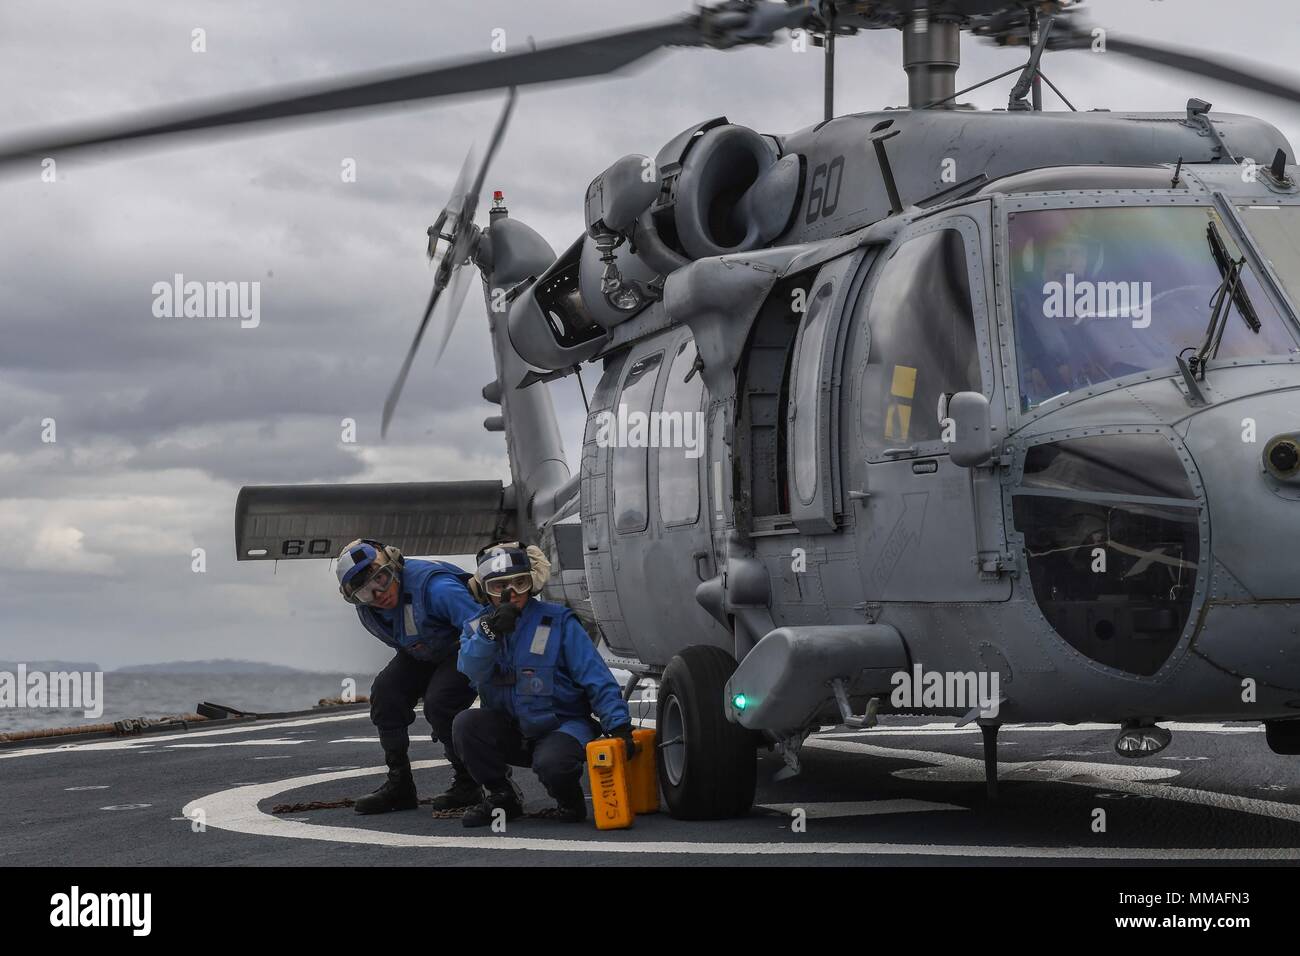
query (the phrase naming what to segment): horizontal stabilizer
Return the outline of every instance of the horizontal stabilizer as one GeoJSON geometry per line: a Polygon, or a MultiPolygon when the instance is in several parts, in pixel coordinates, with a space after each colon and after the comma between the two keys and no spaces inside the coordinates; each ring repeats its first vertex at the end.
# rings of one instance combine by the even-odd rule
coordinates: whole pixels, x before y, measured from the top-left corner
{"type": "Polygon", "coordinates": [[[236,505],[236,551],[238,560],[282,560],[335,558],[345,545],[356,538],[369,538],[394,546],[407,555],[443,556],[473,554],[485,546],[514,536],[514,513],[507,505],[507,491],[500,481],[436,482],[251,486],[241,488],[236,505]]]}

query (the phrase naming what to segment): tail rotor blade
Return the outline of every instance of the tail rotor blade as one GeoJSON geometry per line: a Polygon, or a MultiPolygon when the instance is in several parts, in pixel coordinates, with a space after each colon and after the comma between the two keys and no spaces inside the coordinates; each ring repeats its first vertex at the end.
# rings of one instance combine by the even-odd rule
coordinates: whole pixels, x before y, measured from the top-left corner
{"type": "MultiPolygon", "coordinates": [[[[433,290],[418,329],[384,405],[381,426],[381,437],[385,437],[413,361],[436,308],[441,303],[436,323],[434,363],[440,360],[453,331],[470,285],[473,247],[478,235],[473,219],[489,167],[502,141],[517,98],[517,90],[511,87],[473,181],[469,182],[469,172],[473,168],[474,149],[468,152],[450,199],[438,221],[450,229],[453,237],[440,262],[433,290]]],[[[430,250],[435,248],[437,237],[431,235],[430,250]]]]}
{"type": "Polygon", "coordinates": [[[398,375],[384,403],[381,425],[381,437],[386,437],[386,433],[415,356],[428,325],[430,317],[445,287],[436,282],[412,343],[408,350],[398,375]]]}
{"type": "Polygon", "coordinates": [[[509,88],[506,100],[499,115],[490,140],[477,173],[472,189],[468,197],[469,204],[467,218],[471,220],[484,187],[488,170],[503,139],[517,99],[517,89],[513,86],[509,88]]]}
{"type": "Polygon", "coordinates": [[[452,274],[446,294],[441,298],[437,310],[437,320],[434,324],[437,328],[438,334],[432,338],[435,343],[434,364],[438,362],[444,352],[453,331],[471,283],[471,267],[458,267],[452,274]]]}

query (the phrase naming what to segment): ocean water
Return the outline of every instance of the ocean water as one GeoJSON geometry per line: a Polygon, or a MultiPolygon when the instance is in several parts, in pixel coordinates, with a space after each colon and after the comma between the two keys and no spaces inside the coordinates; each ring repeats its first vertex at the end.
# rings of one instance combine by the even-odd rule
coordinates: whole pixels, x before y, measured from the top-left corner
{"type": "Polygon", "coordinates": [[[0,733],[47,728],[85,726],[136,717],[157,717],[193,713],[200,700],[225,705],[248,712],[261,713],[302,710],[314,707],[319,699],[337,697],[343,693],[343,681],[349,677],[355,680],[357,696],[367,695],[374,675],[312,674],[263,675],[259,674],[141,674],[105,672],[103,687],[103,714],[96,718],[87,718],[81,709],[0,707],[0,733]]]}

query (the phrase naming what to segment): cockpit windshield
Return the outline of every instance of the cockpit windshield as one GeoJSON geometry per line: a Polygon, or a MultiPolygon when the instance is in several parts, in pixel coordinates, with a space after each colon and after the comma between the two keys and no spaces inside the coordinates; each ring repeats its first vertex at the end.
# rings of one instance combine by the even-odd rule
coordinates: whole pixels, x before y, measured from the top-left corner
{"type": "MultiPolygon", "coordinates": [[[[1175,370],[1178,353],[1199,348],[1210,324],[1213,302],[1224,281],[1225,263],[1215,260],[1214,247],[1217,240],[1232,262],[1243,255],[1219,215],[1211,206],[1135,207],[1137,206],[1051,209],[1009,213],[1010,269],[1022,412],[1076,389],[1148,370],[1175,370]]],[[[1279,315],[1248,262],[1241,267],[1240,289],[1229,298],[1227,323],[1218,352],[1220,359],[1286,354],[1300,351],[1286,319],[1279,315]]]]}

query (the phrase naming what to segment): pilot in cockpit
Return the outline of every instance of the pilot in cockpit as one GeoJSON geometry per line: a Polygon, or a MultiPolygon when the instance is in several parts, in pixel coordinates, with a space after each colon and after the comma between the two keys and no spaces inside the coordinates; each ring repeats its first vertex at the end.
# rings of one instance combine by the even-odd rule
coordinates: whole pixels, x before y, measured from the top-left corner
{"type": "Polygon", "coordinates": [[[1017,264],[1019,275],[1015,284],[1014,303],[1023,392],[1030,403],[1034,404],[1104,377],[1094,365],[1084,323],[1090,316],[1077,316],[1067,296],[1079,283],[1092,280],[1101,265],[1101,244],[1091,240],[1080,230],[1075,230],[1025,243],[1017,264]]]}

